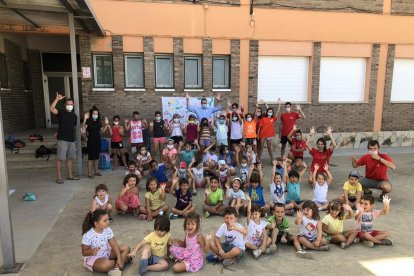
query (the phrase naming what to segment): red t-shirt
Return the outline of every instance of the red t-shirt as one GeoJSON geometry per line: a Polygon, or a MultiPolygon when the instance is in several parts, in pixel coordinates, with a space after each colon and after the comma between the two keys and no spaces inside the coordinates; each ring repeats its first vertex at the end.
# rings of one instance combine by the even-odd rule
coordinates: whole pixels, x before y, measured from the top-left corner
{"type": "Polygon", "coordinates": [[[323,168],[325,164],[329,164],[329,160],[332,154],[333,154],[333,150],[330,148],[327,149],[326,152],[321,152],[314,148],[312,148],[311,152],[310,150],[310,155],[313,157],[312,162],[310,169],[311,172],[315,171],[314,170],[314,166],[315,164],[319,164],[320,168],[319,168],[318,172],[324,173],[325,172],[324,168],[323,168]]]}
{"type": "MultiPolygon", "coordinates": [[[[365,165],[366,166],[365,171],[365,177],[369,179],[381,181],[386,180],[388,180],[387,173],[387,166],[386,166],[378,160],[373,159],[370,154],[364,154],[360,159],[356,161],[357,165],[361,166],[365,165]]],[[[388,161],[393,162],[393,161],[390,156],[386,154],[378,153],[379,156],[384,159],[388,161]]]]}
{"type": "Polygon", "coordinates": [[[274,117],[263,117],[260,121],[259,126],[261,127],[260,134],[260,138],[270,138],[275,136],[276,135],[274,125],[276,122],[277,118],[276,116],[274,117]]]}
{"type": "Polygon", "coordinates": [[[303,157],[304,153],[304,151],[295,151],[293,150],[302,149],[306,149],[306,141],[304,140],[300,140],[292,139],[292,143],[290,152],[295,156],[299,156],[303,157]]]}
{"type": "Polygon", "coordinates": [[[296,120],[300,118],[300,117],[299,113],[295,112],[290,112],[288,113],[283,113],[280,118],[282,125],[281,136],[288,136],[293,127],[296,122],[296,120]]]}

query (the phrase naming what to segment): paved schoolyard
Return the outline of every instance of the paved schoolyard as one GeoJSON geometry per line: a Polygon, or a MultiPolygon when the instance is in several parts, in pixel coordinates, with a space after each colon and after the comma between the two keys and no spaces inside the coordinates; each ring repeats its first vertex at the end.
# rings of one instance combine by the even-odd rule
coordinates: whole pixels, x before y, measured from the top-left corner
{"type": "MultiPolygon", "coordinates": [[[[266,275],[274,274],[295,275],[301,274],[316,275],[371,275],[375,274],[414,275],[414,244],[410,234],[414,212],[412,206],[412,196],[414,189],[412,185],[414,157],[410,154],[393,152],[392,156],[397,164],[397,170],[389,172],[394,188],[391,197],[391,211],[389,215],[381,218],[375,222],[375,228],[391,231],[394,242],[393,247],[379,246],[367,249],[362,243],[343,250],[332,244],[330,252],[315,252],[315,260],[307,260],[296,257],[293,247],[281,245],[275,255],[262,256],[258,261],[249,254],[238,264],[231,267],[234,271],[223,270],[221,265],[208,264],[197,274],[204,275],[210,275],[242,273],[258,273],[266,275]]],[[[61,186],[57,186],[57,190],[67,191],[70,184],[76,186],[73,197],[55,223],[31,258],[26,263],[19,275],[99,275],[88,272],[82,265],[81,246],[81,225],[88,209],[94,192],[94,186],[100,183],[106,183],[114,200],[121,187],[124,171],[119,171],[104,172],[104,176],[91,180],[82,178],[81,183],[74,184],[67,182],[61,186]]],[[[147,234],[153,229],[153,222],[140,221],[135,217],[127,215],[123,216],[114,215],[114,221],[111,227],[119,244],[126,244],[133,248],[147,234]]],[[[351,168],[350,162],[346,156],[333,156],[331,160],[334,181],[329,191],[329,198],[335,197],[341,193],[342,186],[351,168]]],[[[202,233],[215,232],[222,222],[222,218],[218,217],[202,218],[202,233]]],[[[171,225],[171,234],[175,237],[183,239],[183,220],[172,220],[171,225]]],[[[268,188],[270,169],[269,162],[265,160],[265,198],[269,198],[268,188]]],[[[138,260],[131,265],[127,266],[123,275],[138,275],[138,260]]],[[[312,190],[303,180],[302,189],[302,199],[311,199],[312,190]]],[[[201,214],[202,198],[202,190],[194,198],[197,212],[201,214]]],[[[292,233],[297,233],[299,228],[295,226],[293,217],[288,217],[292,233]]],[[[141,181],[140,199],[143,200],[145,179],[141,181]]],[[[175,198],[168,194],[167,202],[171,207],[175,202],[175,198]]],[[[33,229],[28,226],[25,230],[29,240],[33,229]]],[[[355,221],[347,221],[346,228],[355,225],[355,221]]],[[[33,202],[25,208],[36,208],[37,203],[33,202]]],[[[173,270],[169,270],[158,275],[171,275],[173,270]]],[[[350,151],[337,150],[336,154],[346,154],[350,151]]],[[[240,217],[239,222],[245,224],[245,217],[240,217]]],[[[382,203],[376,203],[378,208],[382,207],[382,203]]],[[[32,174],[35,179],[37,174],[32,174]]],[[[62,206],[67,202],[62,201],[62,206]]],[[[379,194],[378,190],[375,195],[379,194]]]]}

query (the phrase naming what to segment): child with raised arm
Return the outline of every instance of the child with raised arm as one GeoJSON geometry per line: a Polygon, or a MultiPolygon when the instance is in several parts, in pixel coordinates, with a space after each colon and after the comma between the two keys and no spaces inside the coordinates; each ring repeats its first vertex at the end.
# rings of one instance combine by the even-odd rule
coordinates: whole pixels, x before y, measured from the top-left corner
{"type": "MultiPolygon", "coordinates": [[[[134,157],[135,159],[136,157],[140,147],[143,146],[143,135],[142,130],[147,127],[147,121],[144,119],[140,119],[139,117],[139,113],[138,111],[134,111],[132,115],[133,115],[133,117],[131,121],[129,119],[125,119],[125,127],[126,131],[130,130],[130,138],[131,152],[133,153],[134,157]]],[[[115,116],[114,119],[115,121],[115,116]]]]}
{"type": "Polygon", "coordinates": [[[223,191],[219,186],[219,181],[217,177],[215,176],[211,176],[213,177],[208,178],[207,183],[208,188],[205,191],[205,196],[203,209],[205,218],[207,218],[212,214],[219,215],[223,215],[223,212],[226,207],[223,204],[223,191]]]}
{"type": "Polygon", "coordinates": [[[173,244],[169,250],[171,258],[176,261],[173,266],[173,270],[175,273],[186,272],[197,272],[203,267],[204,263],[204,253],[207,253],[209,250],[209,244],[213,239],[213,235],[209,234],[205,237],[201,234],[200,229],[200,216],[195,213],[191,213],[184,219],[184,225],[185,237],[184,241],[178,240],[173,240],[173,244]]]}
{"type": "Polygon", "coordinates": [[[357,238],[357,230],[355,229],[344,230],[344,220],[349,219],[354,217],[354,213],[352,209],[349,205],[343,204],[338,200],[331,200],[328,205],[328,213],[322,220],[322,229],[328,242],[335,244],[340,244],[341,249],[344,249],[349,246],[353,243],[359,243],[359,238],[357,238]]]}
{"type": "Polygon", "coordinates": [[[180,217],[186,217],[190,213],[195,211],[195,208],[192,203],[192,195],[189,190],[189,182],[187,178],[181,179],[174,177],[172,186],[170,190],[171,194],[176,195],[176,205],[172,209],[171,213],[169,217],[171,219],[176,219],[180,217]]]}
{"type": "Polygon", "coordinates": [[[241,179],[239,178],[234,178],[231,183],[231,188],[229,184],[226,191],[225,199],[228,200],[228,205],[235,208],[238,214],[239,214],[239,210],[243,207],[245,203],[246,197],[243,190],[241,189],[242,185],[241,179]]]}
{"type": "Polygon", "coordinates": [[[253,250],[253,256],[257,259],[264,253],[268,254],[271,253],[275,253],[275,248],[273,245],[270,252],[271,240],[270,236],[269,238],[266,230],[267,222],[260,219],[262,211],[260,207],[256,204],[252,206],[251,200],[249,196],[247,196],[247,217],[246,215],[247,222],[247,226],[248,232],[245,238],[245,245],[247,249],[253,250]]]}
{"type": "Polygon", "coordinates": [[[214,123],[214,124],[216,128],[216,142],[217,146],[225,145],[228,146],[228,136],[229,124],[228,120],[225,115],[226,114],[220,113],[222,114],[218,115],[218,120],[216,116],[214,123]]]}
{"type": "Polygon", "coordinates": [[[135,248],[127,257],[134,258],[137,252],[143,249],[139,266],[139,274],[144,275],[148,271],[164,271],[168,269],[168,263],[166,259],[167,255],[167,246],[171,245],[170,222],[167,216],[160,216],[155,219],[154,224],[154,231],[145,237],[135,248]]]}
{"type": "MultiPolygon", "coordinates": [[[[303,200],[302,202],[300,194],[300,189],[301,185],[300,182],[307,167],[305,163],[302,164],[303,168],[300,172],[293,170],[289,171],[289,173],[285,173],[284,176],[284,183],[288,183],[286,185],[287,190],[286,203],[290,203],[293,204],[294,208],[300,210],[298,209],[302,209],[303,200]]],[[[283,162],[284,170],[287,171],[287,162],[283,162]]]]}
{"type": "Polygon", "coordinates": [[[286,203],[285,195],[286,185],[283,181],[282,175],[278,172],[276,172],[276,166],[277,160],[273,160],[272,175],[271,173],[270,180],[271,184],[269,186],[271,198],[271,201],[268,202],[268,205],[272,208],[274,208],[276,204],[283,204],[284,206],[285,213],[288,215],[293,215],[294,211],[294,204],[292,203],[286,203]]]}
{"type": "Polygon", "coordinates": [[[361,199],[361,203],[357,206],[357,210],[355,218],[358,223],[358,237],[366,246],[371,247],[375,245],[392,245],[393,241],[389,239],[390,233],[387,231],[381,231],[373,229],[373,221],[382,215],[385,215],[389,213],[391,199],[386,196],[383,197],[383,209],[381,210],[372,208],[374,207],[375,200],[373,196],[369,194],[364,194],[361,199]]]}
{"type": "Polygon", "coordinates": [[[328,191],[328,187],[332,182],[332,176],[329,170],[329,165],[327,164],[324,165],[324,170],[326,174],[322,173],[318,173],[319,168],[319,164],[315,164],[314,168],[313,177],[313,200],[316,204],[318,206],[319,210],[326,210],[328,203],[327,197],[328,191]]]}
{"type": "Polygon", "coordinates": [[[288,158],[295,162],[296,159],[300,159],[303,160],[304,152],[304,150],[305,152],[307,147],[306,143],[307,141],[308,140],[304,139],[302,131],[298,129],[296,125],[295,124],[287,137],[291,146],[290,152],[288,154],[288,158]]]}
{"type": "Polygon", "coordinates": [[[150,169],[150,167],[149,165],[152,160],[152,158],[150,152],[149,153],[144,145],[143,145],[139,147],[139,150],[136,156],[137,162],[137,167],[142,176],[144,176],[144,171],[150,169]]]}
{"type": "Polygon", "coordinates": [[[214,243],[210,243],[210,249],[214,254],[207,256],[207,260],[213,262],[222,261],[224,266],[226,267],[236,262],[241,259],[244,254],[245,248],[245,244],[243,238],[244,235],[247,235],[247,229],[238,223],[237,222],[237,213],[235,209],[231,207],[227,207],[224,211],[224,223],[220,227],[216,233],[214,239],[214,243]],[[220,241],[220,238],[224,238],[223,242],[220,241]]]}
{"type": "Polygon", "coordinates": [[[288,137],[291,131],[297,120],[298,119],[303,118],[301,117],[306,118],[306,117],[302,110],[300,105],[296,105],[296,110],[299,112],[292,112],[291,109],[292,104],[290,102],[286,102],[285,105],[285,112],[280,116],[281,124],[281,139],[280,141],[282,145],[281,150],[281,157],[283,158],[284,156],[286,145],[289,140],[289,142],[292,147],[291,141],[288,137]]]}
{"type": "Polygon", "coordinates": [[[186,143],[180,142],[177,151],[180,155],[180,160],[184,162],[188,165],[191,163],[193,158],[195,158],[196,152],[201,149],[200,148],[199,144],[197,139],[194,140],[194,144],[196,147],[196,149],[192,149],[192,144],[188,141],[184,142],[186,143]],[[184,150],[182,150],[182,149],[184,145],[184,150]]]}
{"type": "Polygon", "coordinates": [[[111,214],[113,209],[112,201],[110,197],[109,198],[108,190],[107,186],[104,184],[100,184],[95,187],[95,196],[92,202],[92,204],[90,212],[94,212],[95,210],[100,209],[105,210],[108,214],[110,223],[111,222],[112,222],[111,214]]]}
{"type": "Polygon", "coordinates": [[[198,188],[203,188],[207,185],[207,181],[204,177],[204,171],[203,162],[197,161],[196,161],[194,157],[189,166],[188,167],[188,176],[190,177],[193,187],[198,188]]]}
{"type": "Polygon", "coordinates": [[[145,195],[145,210],[142,210],[142,214],[140,215],[140,219],[145,220],[151,221],[154,217],[161,216],[168,211],[169,207],[165,202],[166,196],[165,192],[166,184],[164,183],[160,185],[155,177],[151,177],[147,179],[146,186],[147,191],[145,195]]]}
{"type": "Polygon", "coordinates": [[[115,207],[118,212],[124,214],[131,211],[135,215],[139,215],[140,212],[144,211],[144,207],[140,205],[139,194],[139,190],[137,186],[139,181],[138,177],[134,174],[129,174],[124,177],[123,183],[123,187],[118,195],[118,197],[115,202],[115,207]]]}
{"type": "Polygon", "coordinates": [[[338,196],[338,200],[340,200],[342,204],[346,204],[351,206],[352,208],[356,209],[356,207],[360,202],[363,191],[363,187],[359,181],[360,175],[357,171],[351,171],[349,174],[348,181],[345,182],[343,188],[343,193],[339,198],[338,196]]]}

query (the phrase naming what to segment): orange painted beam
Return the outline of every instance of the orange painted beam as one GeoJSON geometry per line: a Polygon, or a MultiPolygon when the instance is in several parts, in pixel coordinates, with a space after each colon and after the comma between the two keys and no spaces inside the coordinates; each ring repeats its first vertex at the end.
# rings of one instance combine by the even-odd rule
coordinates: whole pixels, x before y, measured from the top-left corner
{"type": "Polygon", "coordinates": [[[384,100],[385,85],[386,77],[387,54],[388,54],[388,44],[381,44],[380,47],[377,82],[377,86],[374,115],[374,123],[373,132],[380,131],[382,126],[382,120],[384,100]]]}
{"type": "Polygon", "coordinates": [[[0,25],[0,31],[3,32],[22,33],[51,34],[69,34],[69,29],[68,27],[56,26],[50,26],[38,28],[32,27],[34,26],[24,25],[23,25],[1,24],[0,25]]]}

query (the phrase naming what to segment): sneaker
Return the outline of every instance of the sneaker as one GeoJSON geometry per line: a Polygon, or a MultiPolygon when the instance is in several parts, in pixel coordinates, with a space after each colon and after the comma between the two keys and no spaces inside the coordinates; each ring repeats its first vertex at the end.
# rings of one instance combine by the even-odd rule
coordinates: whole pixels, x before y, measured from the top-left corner
{"type": "Polygon", "coordinates": [[[270,253],[270,248],[266,248],[264,254],[270,254],[271,252],[270,253]]]}
{"type": "Polygon", "coordinates": [[[330,246],[328,245],[324,245],[319,247],[319,251],[329,251],[330,250],[330,246]]]}
{"type": "Polygon", "coordinates": [[[311,252],[306,251],[302,250],[300,250],[296,252],[296,256],[301,257],[301,258],[312,259],[313,257],[313,253],[311,252]]]}
{"type": "Polygon", "coordinates": [[[178,219],[179,217],[179,215],[177,214],[172,213],[169,215],[169,219],[172,219],[170,220],[174,219],[178,219]]]}
{"type": "Polygon", "coordinates": [[[393,241],[390,239],[385,239],[381,241],[381,245],[390,245],[388,246],[393,245],[393,241]]]}
{"type": "Polygon", "coordinates": [[[219,263],[220,261],[219,257],[213,254],[208,254],[206,257],[207,262],[214,263],[219,263]]]}
{"type": "Polygon", "coordinates": [[[210,216],[210,213],[207,211],[204,212],[204,217],[207,218],[210,216]]]}
{"type": "Polygon", "coordinates": [[[347,247],[347,243],[345,242],[341,242],[340,247],[342,248],[340,249],[345,249],[347,247]]]}
{"type": "Polygon", "coordinates": [[[370,248],[374,247],[374,243],[372,241],[364,240],[363,242],[366,246],[370,248]]]}
{"type": "Polygon", "coordinates": [[[159,216],[163,216],[164,212],[162,210],[159,212],[159,216]]]}
{"type": "Polygon", "coordinates": [[[277,248],[276,244],[272,244],[269,248],[270,253],[272,254],[276,253],[277,249],[277,248]]]}
{"type": "Polygon", "coordinates": [[[256,249],[258,250],[253,250],[253,254],[256,259],[258,259],[262,253],[261,249],[256,249]]]}
{"type": "Polygon", "coordinates": [[[360,240],[357,236],[353,241],[354,245],[355,244],[360,242],[360,240]]]}
{"type": "Polygon", "coordinates": [[[148,270],[148,259],[141,259],[139,267],[139,273],[140,275],[144,275],[148,270]]]}
{"type": "Polygon", "coordinates": [[[109,271],[108,271],[107,275],[110,276],[121,276],[122,274],[122,273],[118,267],[115,267],[115,268],[109,271]]]}
{"type": "Polygon", "coordinates": [[[235,260],[233,259],[224,259],[223,262],[222,261],[224,267],[227,267],[233,264],[234,262],[235,264],[235,260]]]}
{"type": "Polygon", "coordinates": [[[280,240],[281,243],[286,244],[288,242],[286,238],[287,237],[282,236],[280,240]]]}
{"type": "Polygon", "coordinates": [[[196,196],[197,195],[197,191],[195,190],[193,190],[192,193],[193,196],[196,196]]]}

